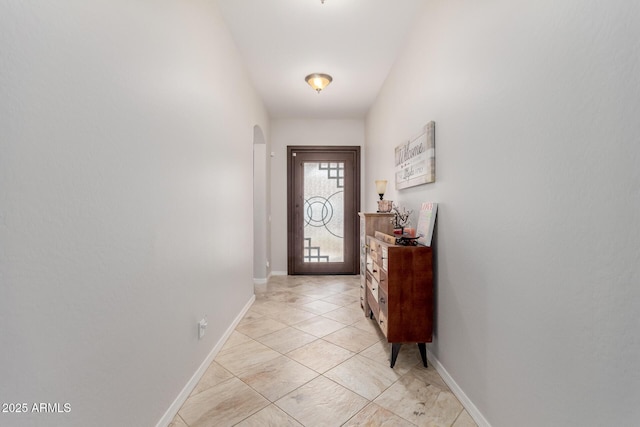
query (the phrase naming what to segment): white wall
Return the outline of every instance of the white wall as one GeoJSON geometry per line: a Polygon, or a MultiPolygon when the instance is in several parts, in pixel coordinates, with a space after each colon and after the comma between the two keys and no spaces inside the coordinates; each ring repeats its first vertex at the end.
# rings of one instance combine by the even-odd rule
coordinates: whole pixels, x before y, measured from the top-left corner
{"type": "MultiPolygon", "coordinates": [[[[278,119],[271,122],[270,143],[275,156],[271,158],[271,206],[272,212],[271,235],[271,243],[272,269],[274,273],[286,273],[287,269],[287,162],[286,157],[288,145],[321,145],[364,146],[364,120],[353,119],[337,120],[287,119],[278,119]]],[[[361,150],[362,157],[365,150],[361,150]]]]}
{"type": "Polygon", "coordinates": [[[21,426],[151,426],[157,423],[253,295],[252,254],[245,243],[252,241],[252,175],[253,125],[258,124],[268,134],[266,112],[252,87],[214,1],[134,1],[113,0],[93,2],[0,2],[0,402],[70,403],[70,414],[0,414],[0,425],[21,426]],[[196,324],[206,314],[210,325],[205,338],[198,342],[196,324]]]}
{"type": "MultiPolygon", "coordinates": [[[[386,198],[417,210],[421,201],[439,201],[437,256],[437,335],[430,349],[491,426],[575,426],[636,425],[640,416],[640,333],[640,45],[640,8],[638,2],[582,0],[519,2],[496,0],[481,2],[441,0],[428,2],[366,120],[366,182],[379,178],[393,179],[393,148],[418,132],[430,119],[436,122],[437,182],[397,192],[392,187],[386,198]]],[[[375,195],[365,191],[367,210],[375,210],[375,195]]]]}

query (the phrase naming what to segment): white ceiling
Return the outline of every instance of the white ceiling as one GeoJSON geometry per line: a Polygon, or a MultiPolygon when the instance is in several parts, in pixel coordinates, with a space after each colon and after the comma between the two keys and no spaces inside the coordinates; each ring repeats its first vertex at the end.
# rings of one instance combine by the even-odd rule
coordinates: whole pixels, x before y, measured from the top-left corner
{"type": "Polygon", "coordinates": [[[323,5],[320,0],[217,0],[230,31],[247,66],[254,85],[263,99],[272,118],[363,118],[376,97],[417,14],[426,0],[326,0],[323,5]],[[303,79],[306,75],[317,72],[330,74],[334,81],[318,95],[303,79]]]}

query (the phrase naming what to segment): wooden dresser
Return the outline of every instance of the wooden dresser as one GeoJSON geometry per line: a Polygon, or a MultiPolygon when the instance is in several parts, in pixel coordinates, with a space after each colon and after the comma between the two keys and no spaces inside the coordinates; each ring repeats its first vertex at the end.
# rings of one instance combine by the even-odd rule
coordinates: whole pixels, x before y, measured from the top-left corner
{"type": "Polygon", "coordinates": [[[366,297],[366,273],[367,269],[366,264],[368,247],[367,236],[372,236],[378,231],[388,234],[393,234],[393,226],[391,222],[394,214],[388,213],[363,213],[359,213],[360,219],[360,302],[366,316],[369,312],[369,308],[366,297]]]}
{"type": "Polygon", "coordinates": [[[432,342],[434,306],[433,277],[433,255],[431,247],[419,246],[400,246],[387,243],[373,237],[375,230],[370,235],[367,231],[365,249],[361,253],[361,264],[365,266],[365,281],[363,309],[370,318],[375,320],[391,346],[391,367],[393,368],[402,343],[418,343],[423,363],[427,367],[425,342],[432,342]]]}

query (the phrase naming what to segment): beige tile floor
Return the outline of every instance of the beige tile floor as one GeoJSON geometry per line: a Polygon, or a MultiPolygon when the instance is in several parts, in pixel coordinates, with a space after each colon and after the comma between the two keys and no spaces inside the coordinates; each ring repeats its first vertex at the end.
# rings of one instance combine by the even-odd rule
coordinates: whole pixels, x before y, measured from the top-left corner
{"type": "Polygon", "coordinates": [[[432,366],[424,368],[416,345],[402,345],[394,370],[389,367],[390,347],[373,321],[366,318],[359,304],[359,276],[274,276],[266,285],[256,285],[256,300],[223,347],[170,425],[175,427],[220,426],[431,426],[466,427],[477,426],[432,366]]]}

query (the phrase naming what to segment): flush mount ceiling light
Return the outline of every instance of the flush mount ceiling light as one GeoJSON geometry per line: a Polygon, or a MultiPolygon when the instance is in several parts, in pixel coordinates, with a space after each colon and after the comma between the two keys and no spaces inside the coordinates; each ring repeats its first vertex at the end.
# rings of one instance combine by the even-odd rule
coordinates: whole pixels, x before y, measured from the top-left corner
{"type": "Polygon", "coordinates": [[[305,77],[305,81],[315,90],[319,93],[325,88],[332,82],[332,78],[330,75],[321,73],[314,73],[305,77]]]}

